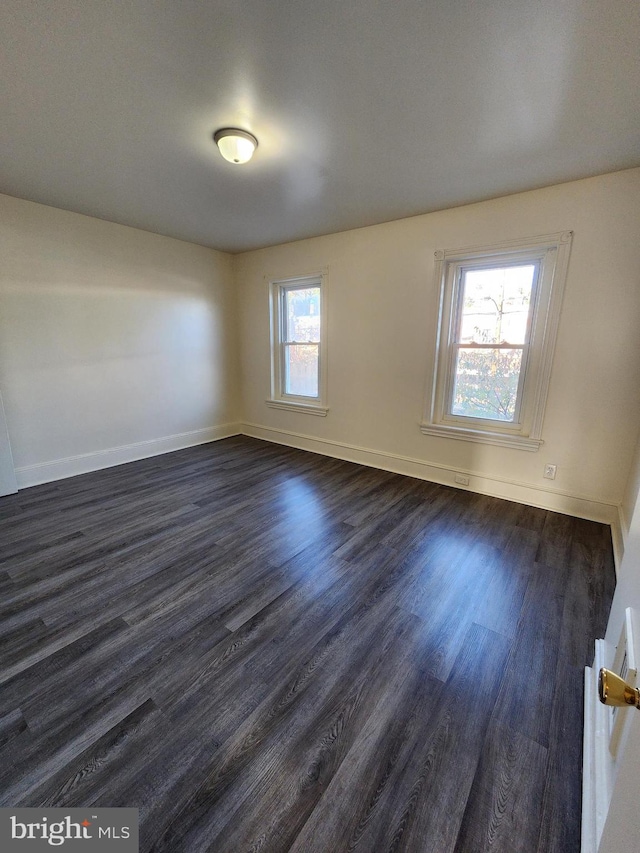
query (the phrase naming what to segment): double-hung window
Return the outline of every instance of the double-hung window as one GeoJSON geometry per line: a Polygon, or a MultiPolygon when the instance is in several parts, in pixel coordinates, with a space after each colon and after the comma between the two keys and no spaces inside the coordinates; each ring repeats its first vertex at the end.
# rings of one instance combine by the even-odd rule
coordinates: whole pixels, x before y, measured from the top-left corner
{"type": "Polygon", "coordinates": [[[326,401],[326,366],[325,299],[324,276],[320,274],[270,282],[271,331],[271,397],[266,403],[270,406],[323,416],[327,414],[326,401]]]}
{"type": "Polygon", "coordinates": [[[542,426],[571,238],[571,232],[480,249],[436,252],[437,275],[440,285],[437,348],[424,421],[421,427],[423,433],[535,450],[542,444],[542,426]]]}

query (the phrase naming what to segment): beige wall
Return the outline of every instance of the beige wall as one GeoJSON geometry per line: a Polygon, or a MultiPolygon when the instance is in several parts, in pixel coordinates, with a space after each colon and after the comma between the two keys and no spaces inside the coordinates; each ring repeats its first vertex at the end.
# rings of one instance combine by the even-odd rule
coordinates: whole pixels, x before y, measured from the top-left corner
{"type": "Polygon", "coordinates": [[[188,443],[210,434],[211,428],[238,420],[235,301],[230,256],[202,247],[10,197],[0,196],[0,382],[16,469],[22,484],[56,477],[83,469],[60,460],[87,455],[86,469],[127,459],[113,450],[134,445],[131,458],[188,443]]]}
{"type": "Polygon", "coordinates": [[[239,298],[241,368],[245,418],[254,434],[315,449],[452,481],[452,470],[472,472],[472,487],[580,514],[606,518],[621,501],[640,423],[640,350],[637,333],[640,316],[640,168],[376,226],[242,254],[234,259],[239,298]],[[574,237],[543,434],[545,445],[536,453],[421,435],[418,426],[422,416],[430,355],[434,352],[438,296],[433,257],[435,250],[493,243],[572,229],[574,237]],[[270,382],[267,279],[312,272],[328,266],[329,414],[326,419],[266,408],[270,382]],[[542,477],[544,462],[558,464],[557,480],[550,482],[542,477]],[[375,451],[378,455],[353,450],[353,445],[375,451]]]}

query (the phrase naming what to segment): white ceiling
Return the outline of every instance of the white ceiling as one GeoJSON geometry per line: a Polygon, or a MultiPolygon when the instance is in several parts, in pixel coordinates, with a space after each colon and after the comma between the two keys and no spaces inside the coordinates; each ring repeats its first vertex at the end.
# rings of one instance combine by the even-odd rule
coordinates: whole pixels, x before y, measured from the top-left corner
{"type": "Polygon", "coordinates": [[[0,192],[233,252],[385,221],[640,164],[640,4],[635,0],[61,0],[2,0],[0,7],[0,192]],[[241,125],[259,138],[259,147],[251,163],[237,167],[222,160],[210,138],[217,127],[241,125]]]}

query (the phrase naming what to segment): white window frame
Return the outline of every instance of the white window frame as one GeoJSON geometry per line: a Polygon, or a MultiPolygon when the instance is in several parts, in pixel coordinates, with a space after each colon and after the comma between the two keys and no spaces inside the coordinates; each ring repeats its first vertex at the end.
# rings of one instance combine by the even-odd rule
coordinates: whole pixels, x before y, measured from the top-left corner
{"type": "Polygon", "coordinates": [[[439,283],[439,309],[437,313],[436,349],[431,366],[423,420],[420,427],[423,434],[536,451],[543,444],[542,430],[572,237],[571,230],[518,241],[508,241],[490,246],[450,250],[440,250],[435,253],[436,279],[439,283]],[[537,269],[532,290],[532,304],[528,340],[523,349],[517,404],[513,422],[456,415],[451,412],[456,350],[457,320],[465,270],[486,267],[530,264],[534,264],[537,269]]]}
{"type": "Polygon", "coordinates": [[[329,410],[326,404],[327,395],[326,271],[318,273],[270,280],[269,285],[270,318],[271,336],[271,397],[265,401],[269,407],[325,417],[329,410]],[[285,339],[286,320],[285,309],[287,291],[319,286],[320,292],[320,341],[317,345],[319,350],[318,365],[318,397],[313,397],[288,394],[285,390],[285,349],[288,342],[285,339]]]}

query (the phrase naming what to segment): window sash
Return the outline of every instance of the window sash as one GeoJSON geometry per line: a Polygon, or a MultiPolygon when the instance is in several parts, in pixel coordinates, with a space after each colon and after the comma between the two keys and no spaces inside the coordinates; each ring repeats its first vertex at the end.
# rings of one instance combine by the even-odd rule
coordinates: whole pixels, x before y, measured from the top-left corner
{"type": "Polygon", "coordinates": [[[302,290],[318,290],[320,307],[319,317],[321,331],[322,329],[322,288],[316,281],[309,283],[290,285],[280,285],[280,339],[280,343],[320,343],[320,341],[304,341],[289,337],[289,331],[288,302],[287,298],[289,293],[302,290]]]}
{"type": "Polygon", "coordinates": [[[272,293],[272,310],[276,313],[273,318],[272,365],[272,401],[295,404],[321,406],[326,392],[324,385],[325,371],[323,361],[325,351],[324,340],[325,329],[323,279],[323,275],[318,275],[271,283],[272,293]],[[319,332],[317,340],[299,339],[295,337],[289,315],[289,295],[297,291],[315,291],[318,295],[318,308],[319,332]],[[313,386],[317,389],[316,395],[290,393],[289,354],[296,348],[315,348],[316,354],[313,386]]]}
{"type": "Polygon", "coordinates": [[[308,341],[281,341],[281,393],[283,397],[290,398],[310,400],[320,400],[321,387],[320,383],[321,361],[320,342],[308,341]],[[317,394],[313,395],[299,394],[294,394],[287,391],[290,376],[289,365],[289,361],[287,358],[287,350],[298,347],[314,347],[317,351],[317,357],[316,361],[317,367],[316,383],[317,387],[317,394]]]}
{"type": "Polygon", "coordinates": [[[512,427],[521,428],[523,400],[528,370],[533,320],[537,307],[541,262],[540,258],[523,258],[510,262],[494,257],[484,263],[460,264],[455,267],[450,332],[447,349],[449,351],[445,381],[444,408],[444,417],[458,422],[497,426],[501,429],[512,427]],[[524,344],[514,344],[507,342],[482,344],[461,342],[466,273],[473,271],[491,269],[504,269],[524,266],[534,266],[524,344]],[[454,393],[457,375],[458,353],[462,350],[522,350],[513,420],[507,420],[477,417],[454,413],[454,393]]]}
{"type": "Polygon", "coordinates": [[[322,292],[320,286],[315,283],[308,282],[304,283],[280,286],[280,316],[281,320],[280,337],[280,394],[283,398],[301,400],[320,400],[321,382],[320,342],[308,340],[304,341],[289,337],[289,326],[288,299],[289,294],[296,291],[317,289],[319,293],[320,304],[319,321],[322,329],[322,292]],[[317,366],[316,381],[317,391],[316,395],[294,394],[287,390],[290,385],[290,378],[289,361],[287,357],[287,349],[300,346],[313,346],[317,348],[317,366]]]}

